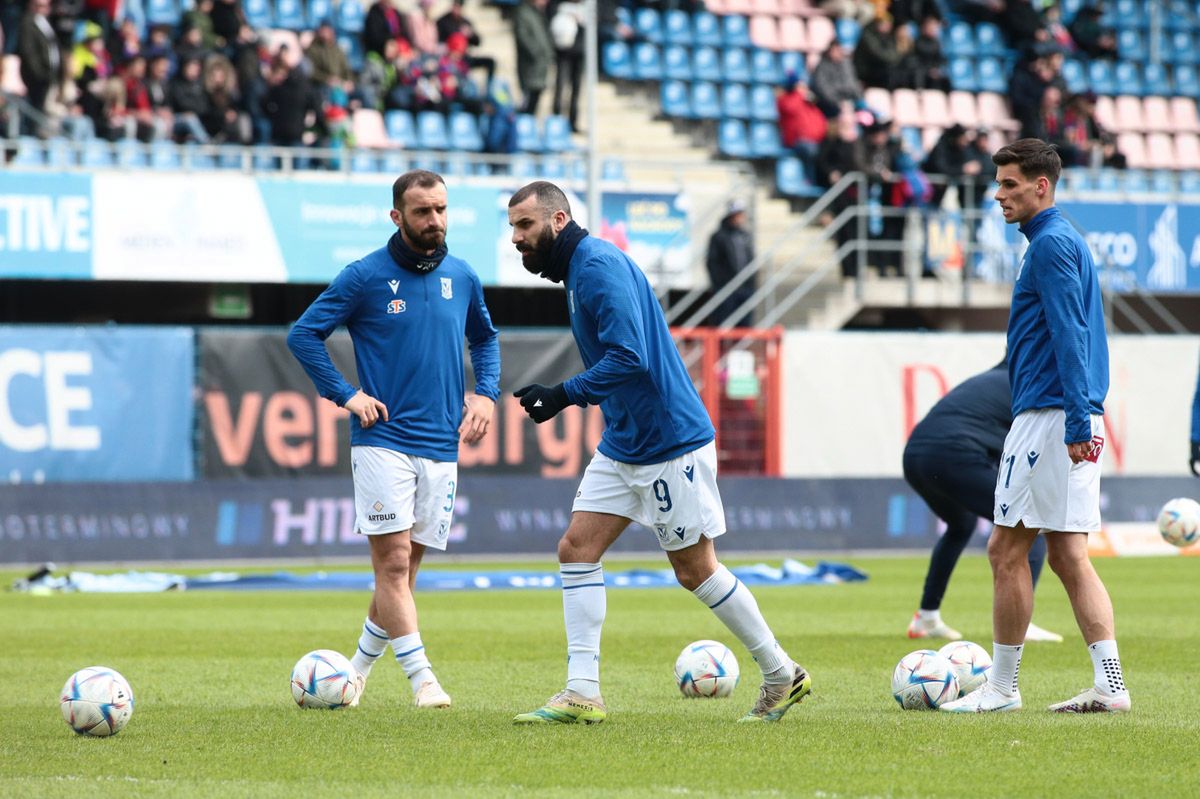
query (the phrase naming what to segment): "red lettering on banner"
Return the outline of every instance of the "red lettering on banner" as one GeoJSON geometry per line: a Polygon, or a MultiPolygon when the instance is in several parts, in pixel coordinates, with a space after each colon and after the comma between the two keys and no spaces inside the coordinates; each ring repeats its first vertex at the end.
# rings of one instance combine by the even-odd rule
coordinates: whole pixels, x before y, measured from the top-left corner
{"type": "Polygon", "coordinates": [[[273,394],[267,402],[263,422],[263,439],[269,455],[276,463],[287,468],[299,468],[311,464],[313,455],[313,413],[307,397],[297,392],[286,391],[273,394]],[[302,438],[298,443],[291,443],[288,438],[302,438]]]}
{"type": "Polygon", "coordinates": [[[938,366],[931,364],[906,364],[902,370],[902,398],[903,440],[907,441],[918,420],[917,409],[917,384],[918,376],[922,373],[927,373],[935,378],[939,391],[938,395],[939,399],[948,393],[949,387],[945,376],[938,366]]]}
{"type": "Polygon", "coordinates": [[[536,426],[536,433],[540,451],[546,462],[542,464],[541,473],[543,477],[567,477],[577,475],[580,467],[582,436],[582,409],[577,406],[570,406],[562,411],[556,420],[536,426]],[[563,434],[560,438],[557,431],[559,418],[562,420],[563,434]]]}
{"type": "Polygon", "coordinates": [[[317,426],[316,430],[317,438],[317,462],[319,466],[329,467],[337,465],[339,451],[339,438],[338,433],[339,423],[350,415],[347,410],[326,399],[318,397],[316,401],[317,426]]]}
{"type": "Polygon", "coordinates": [[[249,392],[243,396],[236,423],[233,419],[228,398],[223,392],[207,392],[204,397],[205,405],[212,429],[214,439],[223,462],[231,466],[240,466],[245,464],[250,452],[259,414],[262,407],[262,395],[257,392],[249,392]]]}
{"type": "Polygon", "coordinates": [[[602,411],[598,405],[591,405],[586,410],[586,420],[585,445],[587,453],[594,453],[597,448],[603,434],[605,427],[602,411]]]}
{"type": "Polygon", "coordinates": [[[1105,433],[1107,437],[1107,445],[1111,452],[1111,459],[1116,473],[1122,473],[1124,469],[1124,453],[1125,439],[1127,432],[1127,425],[1123,432],[1114,413],[1110,411],[1103,416],[1105,433]]]}

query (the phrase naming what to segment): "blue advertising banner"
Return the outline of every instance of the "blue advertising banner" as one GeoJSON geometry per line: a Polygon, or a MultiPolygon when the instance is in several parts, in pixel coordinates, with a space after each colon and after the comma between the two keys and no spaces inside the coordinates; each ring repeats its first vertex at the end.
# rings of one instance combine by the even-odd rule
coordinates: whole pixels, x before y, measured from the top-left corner
{"type": "Polygon", "coordinates": [[[691,235],[684,195],[675,193],[619,192],[604,192],[601,203],[600,237],[614,244],[633,259],[640,266],[655,285],[685,287],[691,283],[691,235]]]}
{"type": "Polygon", "coordinates": [[[0,326],[0,479],[12,482],[184,481],[194,477],[193,390],[195,379],[193,334],[191,328],[177,328],[0,326]]]}
{"type": "Polygon", "coordinates": [[[90,278],[92,274],[93,207],[91,178],[87,175],[21,172],[17,173],[0,170],[0,278],[32,276],[42,278],[90,278]]]}

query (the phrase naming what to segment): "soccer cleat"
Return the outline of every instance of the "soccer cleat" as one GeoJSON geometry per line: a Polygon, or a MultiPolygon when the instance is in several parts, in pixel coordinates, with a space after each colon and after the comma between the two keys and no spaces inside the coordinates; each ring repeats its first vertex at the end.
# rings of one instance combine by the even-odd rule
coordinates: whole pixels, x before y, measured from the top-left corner
{"type": "Polygon", "coordinates": [[[1128,693],[1111,696],[1103,694],[1093,686],[1071,699],[1060,703],[1049,706],[1048,711],[1059,713],[1113,713],[1128,712],[1131,708],[1131,700],[1128,693]]]}
{"type": "Polygon", "coordinates": [[[929,622],[922,620],[919,613],[915,613],[907,631],[907,637],[911,639],[936,638],[954,641],[962,639],[962,634],[947,625],[939,619],[929,622]]]}
{"type": "Polygon", "coordinates": [[[602,698],[588,699],[571,690],[563,690],[548,700],[544,706],[531,712],[517,715],[513,720],[513,724],[523,724],[576,723],[595,724],[603,722],[608,714],[602,698]]]}
{"type": "Polygon", "coordinates": [[[1022,702],[1019,691],[1012,695],[1005,695],[994,688],[990,682],[985,682],[981,687],[961,698],[941,705],[938,709],[945,712],[962,713],[1003,712],[1021,710],[1022,702]]]}
{"type": "Polygon", "coordinates": [[[421,684],[414,696],[414,704],[420,708],[447,708],[451,706],[451,698],[444,690],[436,680],[430,680],[421,684]]]}
{"type": "Polygon", "coordinates": [[[811,693],[812,679],[801,665],[791,662],[794,673],[793,680],[789,683],[774,684],[765,682],[761,685],[758,699],[752,709],[740,719],[738,723],[771,722],[778,721],[792,706],[811,693]]]}
{"type": "Polygon", "coordinates": [[[1024,641],[1026,642],[1063,642],[1063,636],[1040,627],[1032,622],[1028,626],[1024,641]]]}
{"type": "Polygon", "coordinates": [[[360,673],[358,673],[355,678],[356,692],[354,699],[349,703],[348,707],[354,707],[358,706],[365,688],[366,677],[360,673]]]}

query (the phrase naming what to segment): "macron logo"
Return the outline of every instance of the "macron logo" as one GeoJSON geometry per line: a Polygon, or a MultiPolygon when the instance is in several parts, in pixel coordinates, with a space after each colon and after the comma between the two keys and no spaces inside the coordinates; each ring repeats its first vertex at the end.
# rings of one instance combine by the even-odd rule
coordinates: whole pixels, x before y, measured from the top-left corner
{"type": "Polygon", "coordinates": [[[397,294],[399,285],[399,280],[389,280],[388,284],[393,294],[393,295],[397,294]]]}
{"type": "Polygon", "coordinates": [[[1003,516],[1006,516],[1009,508],[1009,505],[1001,503],[999,507],[1000,507],[1003,516]]]}
{"type": "Polygon", "coordinates": [[[539,399],[538,398],[533,405],[533,407],[543,407],[543,402],[539,399]]]}
{"type": "Polygon", "coordinates": [[[1027,455],[1027,460],[1030,468],[1032,469],[1037,461],[1040,455],[1038,452],[1030,451],[1027,455]]]}
{"type": "Polygon", "coordinates": [[[689,466],[684,469],[684,473],[689,482],[693,482],[694,470],[694,466],[689,466]]]}

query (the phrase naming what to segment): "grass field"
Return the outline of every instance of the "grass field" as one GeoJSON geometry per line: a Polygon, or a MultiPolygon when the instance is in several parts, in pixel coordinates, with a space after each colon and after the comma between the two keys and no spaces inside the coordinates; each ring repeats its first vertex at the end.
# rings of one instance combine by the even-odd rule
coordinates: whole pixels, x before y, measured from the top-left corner
{"type": "MultiPolygon", "coordinates": [[[[752,703],[759,683],[753,662],[716,620],[683,590],[609,590],[602,673],[610,720],[594,727],[514,728],[511,715],[535,707],[561,687],[565,674],[560,594],[556,591],[425,594],[419,598],[424,641],[455,706],[448,711],[416,711],[399,669],[388,661],[377,664],[360,708],[336,712],[300,711],[287,690],[291,665],[314,647],[352,652],[367,599],[366,594],[203,592],[121,596],[0,594],[0,683],[6,698],[0,716],[0,797],[117,796],[515,796],[1116,797],[1194,797],[1200,795],[1196,750],[1200,711],[1194,671],[1200,649],[1200,558],[1103,560],[1098,565],[1116,604],[1119,641],[1135,709],[1123,717],[1061,717],[1042,710],[1088,685],[1092,670],[1061,587],[1047,569],[1034,619],[1068,636],[1065,644],[1030,644],[1020,671],[1024,712],[976,718],[900,711],[889,694],[889,677],[896,660],[916,646],[902,635],[919,594],[925,558],[849,559],[871,575],[866,584],[757,589],[758,600],[781,641],[813,673],[815,693],[774,726],[733,723],[752,703]],[[133,685],[137,708],[126,730],[110,740],[75,736],[61,720],[56,695],[70,672],[95,663],[117,668],[133,685]],[[730,700],[682,700],[670,671],[680,647],[697,638],[716,638],[732,645],[743,667],[743,681],[730,700]]],[[[947,621],[990,650],[990,578],[982,556],[963,558],[943,610],[947,621]]],[[[5,586],[17,575],[0,573],[5,586]]]]}

